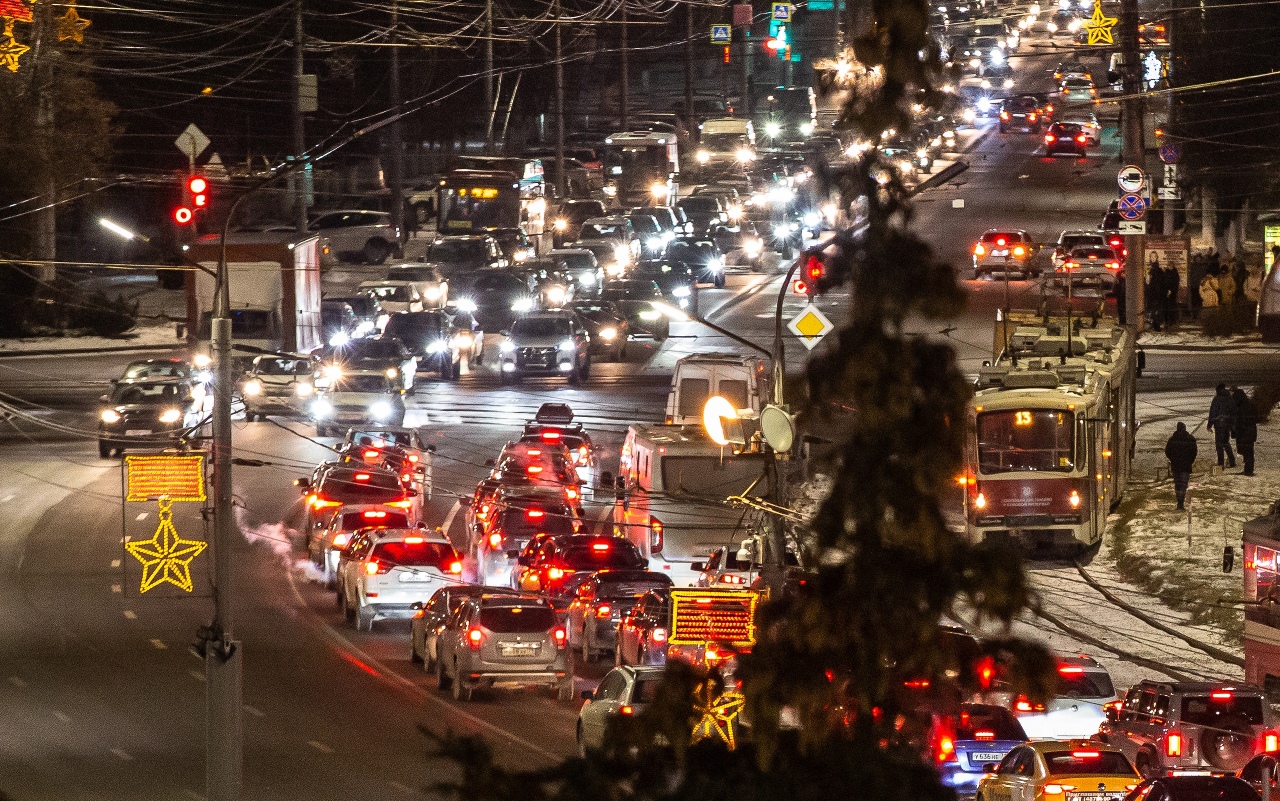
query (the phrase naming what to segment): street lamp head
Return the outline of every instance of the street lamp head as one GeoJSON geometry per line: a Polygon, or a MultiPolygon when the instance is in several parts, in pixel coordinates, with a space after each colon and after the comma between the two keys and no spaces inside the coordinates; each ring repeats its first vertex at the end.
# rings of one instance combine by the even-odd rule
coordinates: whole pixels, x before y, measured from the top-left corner
{"type": "Polygon", "coordinates": [[[99,218],[98,222],[100,226],[125,239],[131,241],[139,237],[137,234],[106,218],[99,218]]]}

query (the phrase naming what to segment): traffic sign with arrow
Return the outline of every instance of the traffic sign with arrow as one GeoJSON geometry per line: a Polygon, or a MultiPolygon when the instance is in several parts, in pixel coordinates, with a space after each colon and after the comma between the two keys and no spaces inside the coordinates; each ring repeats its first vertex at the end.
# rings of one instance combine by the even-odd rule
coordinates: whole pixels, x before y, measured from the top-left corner
{"type": "Polygon", "coordinates": [[[1127,165],[1119,171],[1117,179],[1118,185],[1122,192],[1132,194],[1140,192],[1144,188],[1146,181],[1146,174],[1139,166],[1133,165],[1127,165]]]}

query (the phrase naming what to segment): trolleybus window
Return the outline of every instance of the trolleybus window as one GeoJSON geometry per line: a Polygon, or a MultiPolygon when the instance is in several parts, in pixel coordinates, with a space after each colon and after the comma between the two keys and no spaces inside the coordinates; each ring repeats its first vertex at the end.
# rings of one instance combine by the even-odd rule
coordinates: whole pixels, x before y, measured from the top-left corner
{"type": "Polygon", "coordinates": [[[462,187],[458,189],[444,189],[441,193],[441,216],[445,223],[445,228],[469,230],[473,229],[509,227],[512,207],[518,208],[518,200],[515,200],[515,190],[504,190],[512,194],[514,203],[500,197],[503,191],[493,187],[473,188],[462,187]]]}
{"type": "Polygon", "coordinates": [[[983,474],[1032,471],[1054,471],[1069,472],[1074,469],[1073,443],[1074,413],[1055,410],[1006,410],[980,413],[977,418],[979,466],[983,474]]]}

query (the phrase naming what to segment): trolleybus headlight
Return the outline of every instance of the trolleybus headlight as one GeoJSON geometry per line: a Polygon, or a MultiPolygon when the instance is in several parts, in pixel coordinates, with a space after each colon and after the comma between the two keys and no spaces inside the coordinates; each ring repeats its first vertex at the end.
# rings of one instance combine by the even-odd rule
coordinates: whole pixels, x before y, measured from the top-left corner
{"type": "Polygon", "coordinates": [[[980,510],[986,508],[987,501],[983,492],[979,492],[974,499],[973,504],[975,508],[980,510]]]}
{"type": "Polygon", "coordinates": [[[1068,499],[1070,506],[1074,509],[1080,507],[1081,499],[1078,491],[1072,490],[1068,499]]]}

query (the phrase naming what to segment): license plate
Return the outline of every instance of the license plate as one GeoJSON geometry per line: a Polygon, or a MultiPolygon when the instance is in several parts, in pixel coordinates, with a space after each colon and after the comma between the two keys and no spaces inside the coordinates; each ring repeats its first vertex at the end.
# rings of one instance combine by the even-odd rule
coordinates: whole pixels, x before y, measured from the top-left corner
{"type": "Polygon", "coordinates": [[[1091,793],[1067,793],[1066,798],[1070,801],[1118,801],[1123,797],[1123,793],[1117,792],[1113,793],[1101,792],[1095,792],[1091,793]]]}
{"type": "Polygon", "coordinates": [[[433,576],[425,573],[409,572],[403,572],[400,576],[400,582],[429,582],[433,580],[433,576]]]}
{"type": "Polygon", "coordinates": [[[125,432],[127,436],[133,437],[148,436],[153,432],[149,429],[129,429],[125,432]]]}
{"type": "Polygon", "coordinates": [[[970,762],[998,762],[1003,758],[1004,754],[993,752],[976,752],[970,754],[970,762]]]}
{"type": "Polygon", "coordinates": [[[507,657],[527,657],[536,656],[539,649],[537,645],[517,645],[503,644],[500,651],[502,656],[507,657]]]}

